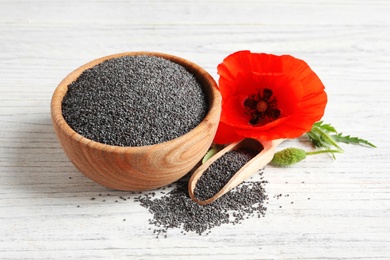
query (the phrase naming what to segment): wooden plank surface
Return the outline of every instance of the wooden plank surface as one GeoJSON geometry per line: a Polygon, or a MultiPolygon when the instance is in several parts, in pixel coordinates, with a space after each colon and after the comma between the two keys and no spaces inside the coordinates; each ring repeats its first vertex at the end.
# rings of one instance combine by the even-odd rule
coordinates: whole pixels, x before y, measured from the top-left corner
{"type": "MultiPolygon", "coordinates": [[[[0,259],[7,259],[287,259],[390,259],[390,139],[388,133],[390,87],[390,2],[385,0],[335,1],[270,1],[266,0],[190,1],[90,1],[1,0],[0,6],[0,259]],[[229,54],[241,49],[278,54],[288,53],[306,61],[324,82],[329,99],[324,120],[331,123],[340,131],[367,139],[377,145],[378,149],[369,149],[356,146],[344,146],[345,154],[339,155],[335,161],[326,156],[312,157],[299,165],[286,169],[267,167],[264,172],[269,199],[265,218],[249,218],[239,225],[226,225],[216,228],[206,237],[190,233],[184,236],[179,230],[172,230],[167,238],[155,238],[148,222],[151,214],[132,199],[135,195],[106,189],[87,179],[75,169],[65,156],[56,139],[50,119],[50,98],[57,84],[72,70],[89,61],[106,55],[127,51],[154,51],[170,53],[191,60],[206,69],[217,81],[216,66],[229,54]],[[125,201],[118,198],[125,195],[132,198],[125,201]]],[[[307,146],[305,139],[284,142],[283,146],[307,146]]]]}

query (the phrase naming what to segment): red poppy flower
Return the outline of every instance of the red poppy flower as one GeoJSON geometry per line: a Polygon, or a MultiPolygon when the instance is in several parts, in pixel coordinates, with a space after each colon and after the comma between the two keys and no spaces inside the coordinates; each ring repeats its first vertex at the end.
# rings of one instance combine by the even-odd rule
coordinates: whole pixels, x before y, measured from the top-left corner
{"type": "Polygon", "coordinates": [[[303,60],[297,59],[289,55],[279,56],[261,53],[252,53],[248,51],[240,51],[230,55],[218,66],[219,82],[219,87],[222,97],[222,112],[220,121],[214,141],[215,143],[224,144],[239,141],[245,138],[253,138],[263,140],[270,140],[282,138],[296,138],[309,131],[314,123],[323,116],[327,100],[327,96],[324,90],[324,86],[318,77],[303,60]]]}

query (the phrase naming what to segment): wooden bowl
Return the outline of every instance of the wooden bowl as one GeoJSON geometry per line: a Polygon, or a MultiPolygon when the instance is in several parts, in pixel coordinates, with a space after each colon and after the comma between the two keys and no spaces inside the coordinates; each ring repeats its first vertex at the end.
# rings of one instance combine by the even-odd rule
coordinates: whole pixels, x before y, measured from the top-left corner
{"type": "Polygon", "coordinates": [[[166,54],[149,52],[129,52],[108,56],[94,60],[82,66],[71,73],[60,83],[54,92],[51,103],[51,116],[55,131],[61,145],[72,163],[86,176],[97,183],[113,189],[129,191],[148,190],[164,186],[176,181],[188,173],[201,159],[207,151],[213,140],[219,121],[221,109],[221,97],[214,80],[206,71],[197,65],[182,58],[166,54]],[[74,131],[67,123],[62,114],[62,101],[68,89],[68,85],[77,79],[83,71],[109,59],[133,55],[150,55],[165,58],[181,65],[194,75],[203,88],[208,98],[209,110],[203,121],[188,133],[169,141],[153,145],[137,147],[124,147],[108,145],[88,139],[74,131]]]}

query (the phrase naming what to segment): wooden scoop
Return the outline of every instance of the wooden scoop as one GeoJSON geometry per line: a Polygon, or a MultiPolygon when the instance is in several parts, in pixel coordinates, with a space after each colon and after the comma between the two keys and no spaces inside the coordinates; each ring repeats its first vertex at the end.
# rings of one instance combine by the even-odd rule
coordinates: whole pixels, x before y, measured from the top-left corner
{"type": "Polygon", "coordinates": [[[202,165],[194,172],[189,181],[188,189],[190,198],[194,201],[201,205],[206,205],[211,203],[241,183],[266,165],[272,160],[276,147],[284,141],[284,139],[280,139],[269,141],[260,142],[260,141],[253,139],[244,139],[242,141],[230,144],[220,151],[213,156],[202,165]],[[226,184],[223,188],[212,197],[208,199],[203,201],[199,200],[194,196],[194,192],[197,182],[202,175],[209,166],[218,159],[226,153],[233,150],[241,149],[242,148],[249,148],[259,153],[247,163],[237,172],[234,175],[226,184]]]}

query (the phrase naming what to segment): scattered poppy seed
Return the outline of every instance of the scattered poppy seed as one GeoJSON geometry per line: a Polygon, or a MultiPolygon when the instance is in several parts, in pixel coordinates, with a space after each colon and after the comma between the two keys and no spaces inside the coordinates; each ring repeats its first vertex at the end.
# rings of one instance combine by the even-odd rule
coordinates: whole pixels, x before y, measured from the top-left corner
{"type": "Polygon", "coordinates": [[[163,58],[145,55],[127,56],[107,60],[85,71],[73,82],[68,86],[68,90],[62,101],[62,113],[69,126],[84,137],[105,144],[121,146],[140,146],[151,145],[171,140],[187,133],[199,124],[207,114],[208,108],[207,98],[201,86],[193,75],[186,70],[183,66],[163,58]]]}
{"type": "Polygon", "coordinates": [[[274,198],[278,199],[284,195],[281,194],[276,194],[278,195],[274,195],[274,198]]]}
{"type": "Polygon", "coordinates": [[[200,235],[210,233],[212,228],[225,224],[238,224],[246,218],[255,216],[259,218],[265,215],[266,208],[263,204],[268,198],[262,186],[265,181],[247,182],[243,183],[209,205],[202,206],[191,200],[188,194],[188,181],[184,180],[179,180],[175,188],[161,197],[148,194],[144,194],[135,199],[153,215],[153,218],[149,219],[149,223],[155,227],[154,233],[157,233],[157,238],[161,234],[166,232],[170,229],[176,228],[181,229],[184,235],[188,232],[194,232],[200,235]]]}
{"type": "MultiPolygon", "coordinates": [[[[263,179],[262,172],[259,172],[259,175],[255,176],[256,182],[252,179],[241,184],[214,202],[208,205],[202,206],[196,203],[189,198],[188,191],[188,179],[184,178],[175,183],[159,189],[155,191],[145,192],[133,192],[138,196],[126,198],[139,203],[143,207],[149,210],[152,216],[149,220],[150,225],[149,230],[153,230],[153,234],[157,237],[167,238],[168,229],[181,229],[181,233],[185,236],[187,232],[192,232],[206,236],[210,234],[212,229],[225,224],[236,225],[240,224],[246,219],[253,217],[262,218],[265,214],[268,197],[265,193],[263,186],[267,181],[263,179]]],[[[233,165],[245,164],[252,156],[251,151],[239,150],[230,154],[229,164],[224,166],[229,168],[233,165]]],[[[214,176],[220,174],[226,172],[223,170],[218,172],[214,172],[214,176]]],[[[127,200],[123,195],[118,195],[118,199],[127,200]]],[[[283,194],[277,194],[278,199],[283,194]]],[[[110,197],[110,194],[105,195],[110,197]]]]}

